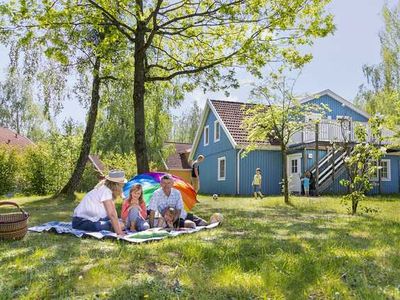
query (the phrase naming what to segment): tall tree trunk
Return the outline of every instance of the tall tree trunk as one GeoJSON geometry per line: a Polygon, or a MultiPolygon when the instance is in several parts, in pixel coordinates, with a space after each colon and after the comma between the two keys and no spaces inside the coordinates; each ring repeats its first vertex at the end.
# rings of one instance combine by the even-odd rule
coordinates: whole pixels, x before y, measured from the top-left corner
{"type": "Polygon", "coordinates": [[[288,181],[287,162],[287,152],[286,148],[282,147],[281,148],[282,158],[283,170],[282,168],[283,174],[284,192],[284,202],[287,204],[289,204],[289,198],[288,181]]]}
{"type": "Polygon", "coordinates": [[[96,56],[95,63],[93,69],[92,91],[90,108],[88,114],[88,119],[86,127],[81,146],[80,154],[73,173],[67,184],[63,188],[60,192],[60,194],[72,195],[78,187],[86,165],[90,151],[92,139],[97,117],[99,101],[100,101],[100,77],[99,70],[100,72],[101,59],[96,56]]]}
{"type": "Polygon", "coordinates": [[[135,51],[134,56],[135,60],[133,101],[134,103],[134,124],[135,128],[134,139],[134,143],[138,173],[144,173],[149,171],[149,167],[145,133],[145,114],[144,110],[145,82],[145,57],[146,55],[144,47],[145,43],[145,23],[140,21],[137,26],[137,30],[135,38],[135,51]]]}

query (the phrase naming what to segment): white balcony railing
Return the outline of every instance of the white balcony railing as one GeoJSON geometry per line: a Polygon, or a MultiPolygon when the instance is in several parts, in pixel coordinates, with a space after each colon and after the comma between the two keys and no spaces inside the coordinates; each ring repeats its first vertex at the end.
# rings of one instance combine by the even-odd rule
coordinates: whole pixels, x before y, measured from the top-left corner
{"type": "MultiPolygon", "coordinates": [[[[322,119],[319,124],[319,135],[318,137],[319,141],[328,142],[358,142],[356,138],[355,139],[354,129],[357,126],[361,125],[366,127],[369,138],[368,139],[369,142],[374,142],[372,138],[370,133],[370,129],[368,123],[364,122],[351,122],[343,125],[343,123],[335,120],[330,120],[322,119]]],[[[294,145],[299,144],[315,142],[315,133],[316,127],[314,123],[309,123],[303,131],[298,132],[293,135],[290,145],[294,145]]],[[[387,144],[391,143],[389,139],[395,134],[393,132],[387,129],[383,129],[382,135],[384,138],[383,144],[387,144]]]]}

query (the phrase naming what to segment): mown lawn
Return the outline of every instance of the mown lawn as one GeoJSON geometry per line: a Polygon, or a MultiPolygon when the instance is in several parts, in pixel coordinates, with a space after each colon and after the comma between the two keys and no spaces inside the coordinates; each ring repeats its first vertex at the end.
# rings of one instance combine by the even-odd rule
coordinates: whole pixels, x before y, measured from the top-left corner
{"type": "MultiPolygon", "coordinates": [[[[224,224],[216,229],[140,245],[114,241],[100,241],[93,239],[81,239],[64,235],[28,233],[24,240],[12,242],[0,242],[0,299],[44,299],[67,298],[92,299],[303,299],[400,299],[400,197],[370,199],[361,204],[381,210],[376,214],[349,216],[340,202],[340,198],[293,198],[294,207],[284,205],[281,197],[269,197],[256,201],[250,198],[235,198],[221,197],[215,202],[208,196],[203,196],[199,205],[195,209],[196,213],[207,218],[214,212],[222,212],[226,218],[224,224]]],[[[68,220],[76,204],[63,199],[32,197],[17,199],[31,215],[30,226],[53,220],[68,220]]]]}

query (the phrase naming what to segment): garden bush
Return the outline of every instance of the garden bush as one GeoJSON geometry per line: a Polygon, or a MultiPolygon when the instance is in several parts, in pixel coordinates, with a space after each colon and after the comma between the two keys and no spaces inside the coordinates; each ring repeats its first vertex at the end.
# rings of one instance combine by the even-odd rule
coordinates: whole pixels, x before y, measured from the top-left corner
{"type": "Polygon", "coordinates": [[[124,154],[116,153],[109,153],[102,155],[101,156],[102,161],[106,167],[106,169],[105,173],[108,173],[108,171],[113,170],[121,170],[125,171],[126,178],[129,180],[131,178],[137,173],[136,161],[136,157],[133,151],[129,153],[124,154]]]}
{"type": "Polygon", "coordinates": [[[43,142],[39,143],[35,146],[28,149],[24,152],[23,166],[22,171],[22,176],[26,181],[24,192],[27,194],[34,194],[43,195],[56,193],[66,184],[72,173],[79,154],[80,139],[73,136],[68,136],[66,137],[59,134],[53,134],[48,142],[43,142]]]}
{"type": "Polygon", "coordinates": [[[19,156],[17,150],[8,146],[0,146],[0,183],[1,181],[0,188],[0,195],[4,195],[8,193],[13,192],[18,185],[17,180],[17,175],[19,164],[19,156]]]}

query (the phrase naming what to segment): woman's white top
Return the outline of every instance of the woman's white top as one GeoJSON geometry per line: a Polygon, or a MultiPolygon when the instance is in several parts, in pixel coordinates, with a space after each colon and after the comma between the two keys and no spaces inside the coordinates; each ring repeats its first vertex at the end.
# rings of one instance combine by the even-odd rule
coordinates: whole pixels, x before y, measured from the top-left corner
{"type": "Polygon", "coordinates": [[[78,217],[86,219],[95,222],[99,221],[102,218],[107,218],[107,213],[104,206],[103,202],[107,200],[111,200],[113,199],[112,195],[112,191],[105,185],[100,186],[95,188],[85,195],[83,199],[75,209],[73,215],[74,217],[78,217]]]}

